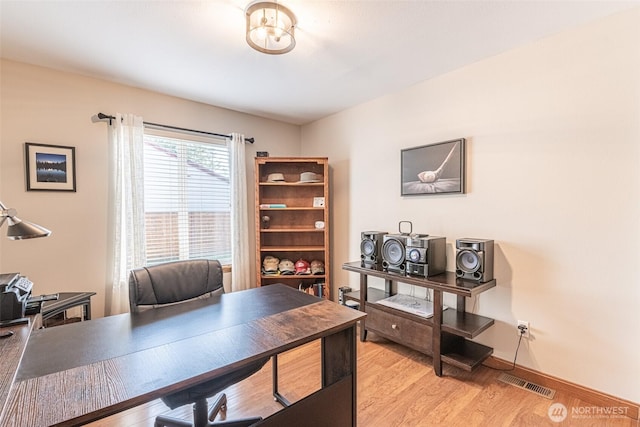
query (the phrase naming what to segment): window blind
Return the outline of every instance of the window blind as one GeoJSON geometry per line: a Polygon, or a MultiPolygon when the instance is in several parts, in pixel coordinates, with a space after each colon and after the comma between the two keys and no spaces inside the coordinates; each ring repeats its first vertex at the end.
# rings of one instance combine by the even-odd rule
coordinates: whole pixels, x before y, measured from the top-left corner
{"type": "Polygon", "coordinates": [[[149,129],[145,128],[144,145],[144,189],[146,257],[149,265],[170,261],[189,259],[217,259],[223,264],[231,264],[230,181],[229,152],[225,140],[149,129]]]}

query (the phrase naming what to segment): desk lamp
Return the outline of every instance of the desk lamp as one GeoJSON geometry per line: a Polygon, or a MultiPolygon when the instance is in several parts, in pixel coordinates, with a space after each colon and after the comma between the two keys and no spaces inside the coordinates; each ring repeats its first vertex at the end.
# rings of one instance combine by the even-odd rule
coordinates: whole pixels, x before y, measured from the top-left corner
{"type": "Polygon", "coordinates": [[[0,228],[7,220],[8,224],[8,228],[7,237],[12,240],[19,240],[42,237],[46,237],[50,235],[51,231],[45,228],[35,224],[23,221],[17,217],[17,211],[13,208],[6,208],[4,204],[0,201],[0,228]]]}
{"type": "MultiPolygon", "coordinates": [[[[25,315],[26,304],[31,295],[32,284],[28,279],[20,277],[17,273],[0,274],[0,327],[9,326],[29,322],[25,315]]],[[[7,237],[12,240],[19,240],[49,236],[52,232],[45,228],[35,224],[23,221],[17,217],[17,211],[12,208],[7,208],[0,200],[0,228],[6,222],[8,222],[8,228],[7,237]]],[[[0,338],[5,338],[11,336],[13,332],[0,334],[0,338]]]]}

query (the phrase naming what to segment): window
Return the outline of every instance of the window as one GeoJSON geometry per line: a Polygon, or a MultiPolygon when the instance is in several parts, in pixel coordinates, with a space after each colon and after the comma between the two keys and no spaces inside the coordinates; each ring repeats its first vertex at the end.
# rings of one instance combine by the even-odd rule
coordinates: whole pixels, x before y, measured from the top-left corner
{"type": "Polygon", "coordinates": [[[166,132],[145,128],[144,143],[144,189],[146,258],[149,265],[170,261],[202,258],[217,259],[223,264],[231,264],[230,182],[229,151],[225,140],[166,132]]]}

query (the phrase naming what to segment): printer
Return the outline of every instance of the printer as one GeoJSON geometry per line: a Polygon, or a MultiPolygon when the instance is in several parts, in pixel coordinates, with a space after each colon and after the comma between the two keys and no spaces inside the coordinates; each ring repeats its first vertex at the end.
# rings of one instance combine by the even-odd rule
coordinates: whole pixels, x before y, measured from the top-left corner
{"type": "Polygon", "coordinates": [[[0,327],[24,323],[28,323],[28,319],[24,316],[31,294],[33,283],[27,278],[17,273],[8,273],[6,274],[0,274],[0,327]]]}

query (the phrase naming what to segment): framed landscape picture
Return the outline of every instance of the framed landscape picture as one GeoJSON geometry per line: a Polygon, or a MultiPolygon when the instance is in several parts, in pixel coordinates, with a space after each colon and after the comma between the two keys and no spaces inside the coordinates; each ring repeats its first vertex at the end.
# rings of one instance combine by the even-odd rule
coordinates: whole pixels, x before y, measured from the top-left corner
{"type": "Polygon", "coordinates": [[[27,191],[76,191],[75,162],[75,147],[29,143],[25,143],[27,188],[27,191]]]}
{"type": "Polygon", "coordinates": [[[428,195],[454,193],[465,193],[465,138],[453,140],[401,150],[401,195],[428,195]]]}

